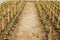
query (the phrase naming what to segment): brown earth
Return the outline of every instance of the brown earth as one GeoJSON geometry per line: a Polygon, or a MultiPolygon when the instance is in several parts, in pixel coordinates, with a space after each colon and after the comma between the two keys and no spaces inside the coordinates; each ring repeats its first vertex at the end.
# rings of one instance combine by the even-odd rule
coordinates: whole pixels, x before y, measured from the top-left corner
{"type": "Polygon", "coordinates": [[[38,13],[34,2],[26,2],[26,4],[20,16],[19,17],[19,21],[17,25],[16,30],[15,28],[13,33],[10,33],[13,35],[8,38],[11,40],[46,40],[46,33],[44,29],[44,28],[40,22],[39,14],[38,13]]]}

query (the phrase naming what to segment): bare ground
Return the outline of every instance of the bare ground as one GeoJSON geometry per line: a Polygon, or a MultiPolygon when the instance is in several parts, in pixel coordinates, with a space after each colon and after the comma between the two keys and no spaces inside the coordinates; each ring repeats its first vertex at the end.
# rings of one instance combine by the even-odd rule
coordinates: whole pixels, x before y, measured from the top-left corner
{"type": "Polygon", "coordinates": [[[11,40],[46,40],[46,33],[43,26],[42,25],[40,21],[40,19],[37,11],[35,6],[34,2],[26,2],[25,8],[23,10],[20,16],[19,17],[19,21],[16,28],[13,33],[10,33],[13,35],[8,38],[11,40]]]}

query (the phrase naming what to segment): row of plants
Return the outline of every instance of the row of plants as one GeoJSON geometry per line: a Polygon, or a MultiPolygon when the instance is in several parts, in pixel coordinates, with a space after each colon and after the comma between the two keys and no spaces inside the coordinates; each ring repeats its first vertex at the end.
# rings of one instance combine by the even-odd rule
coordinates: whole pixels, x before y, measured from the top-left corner
{"type": "Polygon", "coordinates": [[[7,8],[9,4],[10,6],[12,3],[12,1],[6,1],[2,3],[0,3],[0,11],[4,10],[4,8],[7,8]]]}
{"type": "Polygon", "coordinates": [[[41,1],[41,2],[36,2],[36,5],[40,15],[40,19],[42,24],[43,24],[44,27],[45,27],[48,34],[48,40],[60,40],[60,39],[57,39],[57,35],[58,37],[60,36],[58,36],[60,32],[57,30],[60,29],[60,26],[59,25],[60,23],[59,23],[60,20],[59,19],[60,19],[59,13],[60,14],[58,10],[60,10],[59,8],[60,8],[60,7],[58,7],[57,5],[60,5],[60,3],[59,2],[56,2],[57,4],[55,4],[55,2],[52,2],[52,1],[41,1]],[[56,36],[55,35],[56,35],[56,36]],[[55,37],[54,36],[55,36],[55,37]],[[56,37],[56,38],[55,38],[56,37]]]}
{"type": "MultiPolygon", "coordinates": [[[[53,23],[55,23],[56,28],[57,27],[57,30],[59,28],[59,12],[58,12],[58,9],[56,9],[55,4],[52,3],[48,3],[53,6],[52,6],[49,7],[49,6],[47,7],[50,11],[51,12],[51,18],[53,23]],[[53,4],[53,5],[52,4],[53,4]],[[57,26],[56,26],[57,25],[57,26]]],[[[47,11],[48,11],[48,10],[47,11]]],[[[49,14],[48,14],[49,15],[49,14]]]]}
{"type": "MultiPolygon", "coordinates": [[[[0,27],[1,31],[1,35],[3,35],[3,40],[9,40],[8,37],[10,35],[10,31],[12,31],[17,22],[15,21],[18,21],[18,17],[23,9],[25,4],[25,1],[14,1],[14,3],[13,1],[11,5],[8,5],[8,7],[5,9],[3,9],[5,10],[0,13],[2,14],[1,17],[2,15],[1,22],[1,29],[0,27]],[[3,13],[6,13],[4,17],[3,14],[3,13]]],[[[7,6],[7,5],[6,5],[6,6],[7,6]]]]}
{"type": "Polygon", "coordinates": [[[7,15],[7,11],[10,11],[11,9],[10,9],[13,4],[14,3],[17,3],[13,1],[6,1],[0,4],[0,20],[2,20],[2,16],[6,16],[7,15]],[[9,8],[7,9],[7,8],[9,8]],[[3,12],[3,11],[5,11],[3,12]],[[8,10],[9,9],[9,10],[8,10]],[[5,12],[5,13],[4,12],[5,12]]]}
{"type": "Polygon", "coordinates": [[[10,6],[12,3],[11,1],[7,1],[0,4],[0,20],[2,20],[2,14],[4,16],[7,14],[2,12],[2,11],[6,11],[7,10],[7,7],[12,7],[10,6]],[[2,13],[3,13],[3,14],[2,13]]]}

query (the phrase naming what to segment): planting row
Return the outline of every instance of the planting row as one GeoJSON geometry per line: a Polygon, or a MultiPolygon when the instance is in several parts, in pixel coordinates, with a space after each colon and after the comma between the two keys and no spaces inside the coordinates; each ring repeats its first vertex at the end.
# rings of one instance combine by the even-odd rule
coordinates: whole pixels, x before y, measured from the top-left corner
{"type": "MultiPolygon", "coordinates": [[[[1,11],[1,13],[0,13],[1,15],[0,15],[1,16],[1,20],[0,21],[1,24],[0,24],[0,33],[2,38],[3,37],[2,40],[7,40],[8,39],[8,37],[10,35],[10,31],[12,31],[12,28],[14,28],[15,25],[17,22],[16,21],[18,21],[18,17],[23,9],[25,4],[25,1],[14,1],[14,2],[11,2],[12,4],[11,5],[8,5],[8,7],[7,8],[4,8],[4,10],[3,11],[1,11]],[[5,15],[4,15],[5,14],[5,15]]],[[[6,5],[7,6],[7,5],[6,5]]],[[[5,6],[4,6],[5,7],[5,6]]],[[[2,10],[2,9],[1,9],[2,10]]]]}

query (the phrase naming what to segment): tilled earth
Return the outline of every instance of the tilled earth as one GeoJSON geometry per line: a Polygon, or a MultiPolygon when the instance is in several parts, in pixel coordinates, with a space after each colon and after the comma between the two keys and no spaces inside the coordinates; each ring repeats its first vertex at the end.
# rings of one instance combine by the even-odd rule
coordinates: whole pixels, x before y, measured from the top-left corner
{"type": "Polygon", "coordinates": [[[19,15],[19,20],[17,26],[16,24],[16,29],[13,30],[15,31],[11,33],[12,35],[8,38],[11,40],[46,40],[46,34],[45,36],[46,33],[44,29],[44,28],[40,22],[39,13],[38,13],[34,2],[26,2],[26,4],[20,16],[19,15]]]}

